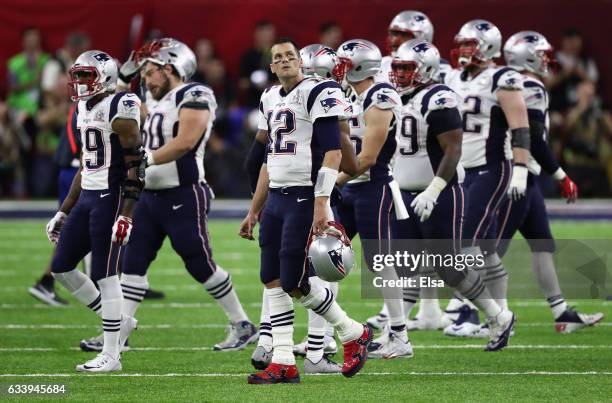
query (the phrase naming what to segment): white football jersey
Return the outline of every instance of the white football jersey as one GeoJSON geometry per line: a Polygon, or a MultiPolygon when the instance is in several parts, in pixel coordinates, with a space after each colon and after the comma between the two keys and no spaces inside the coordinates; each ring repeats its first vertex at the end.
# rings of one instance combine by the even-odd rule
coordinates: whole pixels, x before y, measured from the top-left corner
{"type": "MultiPolygon", "coordinates": [[[[433,178],[444,155],[443,151],[437,139],[437,134],[443,132],[437,127],[448,127],[448,123],[430,119],[430,112],[447,109],[455,109],[458,125],[460,121],[459,105],[461,104],[461,98],[447,86],[442,84],[433,84],[419,90],[414,94],[402,96],[403,105],[401,112],[400,126],[397,135],[397,151],[393,160],[393,176],[402,190],[417,191],[425,189],[430,183],[433,178]]],[[[457,175],[453,180],[462,181],[464,174],[460,164],[457,169],[457,175]]]]}
{"type": "Polygon", "coordinates": [[[392,158],[395,153],[397,145],[396,138],[397,130],[401,112],[401,100],[399,95],[395,89],[388,83],[384,82],[374,83],[374,84],[360,94],[352,104],[353,112],[353,117],[349,120],[350,130],[350,137],[353,143],[357,156],[361,151],[361,145],[366,133],[365,114],[370,108],[375,107],[384,110],[391,110],[394,116],[391,122],[387,138],[380,151],[375,164],[363,174],[348,182],[350,184],[371,181],[388,181],[392,180],[390,164],[392,158]]]}
{"type": "Polygon", "coordinates": [[[124,156],[118,135],[112,131],[112,122],[116,119],[134,119],[140,127],[140,100],[135,94],[124,92],[107,96],[90,108],[88,101],[80,100],[77,105],[77,129],[82,145],[82,158],[81,189],[94,190],[115,189],[121,186],[126,176],[126,170],[124,162],[124,156]]]}
{"type": "Polygon", "coordinates": [[[271,189],[292,186],[313,186],[324,155],[312,141],[313,137],[313,124],[317,118],[330,117],[336,117],[340,119],[350,117],[351,106],[347,102],[339,85],[334,81],[317,77],[306,77],[287,93],[279,84],[265,90],[260,99],[258,129],[267,131],[269,140],[266,164],[269,176],[271,189]]]}
{"type": "MultiPolygon", "coordinates": [[[[548,93],[542,82],[530,76],[524,75],[524,86],[523,95],[529,114],[537,114],[543,116],[545,123],[544,140],[546,143],[549,129],[549,116],[548,112],[549,102],[549,98],[548,93]]],[[[535,175],[539,175],[542,169],[540,165],[530,153],[528,164],[529,172],[535,175]]]]}
{"type": "Polygon", "coordinates": [[[181,108],[207,109],[210,113],[207,127],[200,140],[192,149],[176,161],[172,161],[165,164],[149,166],[146,170],[145,190],[165,189],[197,183],[204,180],[204,169],[203,162],[205,146],[209,138],[215,117],[215,113],[217,105],[213,91],[208,87],[199,83],[184,83],[171,90],[159,101],[155,100],[149,95],[146,102],[148,113],[143,129],[143,141],[147,154],[161,147],[177,136],[179,127],[179,113],[181,108]]]}
{"type": "Polygon", "coordinates": [[[509,145],[510,138],[506,119],[497,99],[497,93],[500,89],[523,90],[523,76],[518,72],[508,67],[502,67],[491,65],[472,78],[464,69],[451,70],[445,74],[445,83],[462,98],[463,138],[461,163],[466,168],[472,168],[482,166],[492,162],[512,159],[509,145]]]}

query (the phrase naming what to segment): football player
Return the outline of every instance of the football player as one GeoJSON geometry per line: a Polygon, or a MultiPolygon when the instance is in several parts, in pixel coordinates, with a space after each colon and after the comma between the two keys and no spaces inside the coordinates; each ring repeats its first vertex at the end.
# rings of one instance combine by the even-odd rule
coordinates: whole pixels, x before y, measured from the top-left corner
{"type": "Polygon", "coordinates": [[[575,202],[578,195],[578,187],[567,175],[556,160],[547,144],[549,95],[541,79],[547,76],[550,64],[554,63],[552,47],[542,34],[532,31],[521,31],[510,37],[506,42],[504,48],[504,57],[507,65],[521,72],[524,77],[524,89],[523,94],[528,111],[531,140],[531,155],[528,166],[529,172],[525,197],[517,201],[506,199],[499,209],[499,238],[497,251],[501,257],[505,254],[512,238],[517,230],[527,239],[532,251],[532,268],[538,283],[545,295],[552,311],[557,332],[568,333],[595,324],[603,319],[603,313],[598,313],[591,315],[579,313],[567,306],[562,294],[553,260],[553,254],[555,247],[542,194],[536,178],[542,170],[551,175],[559,182],[561,194],[570,203],[575,202]]]}
{"type": "MultiPolygon", "coordinates": [[[[463,168],[459,165],[462,143],[462,121],[459,109],[461,100],[455,92],[435,80],[440,61],[439,51],[427,41],[415,39],[404,43],[398,48],[392,64],[392,80],[402,96],[402,112],[398,134],[398,150],[393,163],[394,177],[400,186],[405,204],[410,206],[410,217],[406,220],[393,220],[393,240],[410,240],[411,245],[399,245],[419,251],[425,249],[430,253],[446,256],[458,254],[461,248],[461,229],[463,218],[464,193],[459,178],[464,175],[463,168]],[[420,244],[413,240],[425,240],[420,244]]],[[[443,267],[435,267],[438,276],[484,311],[491,330],[491,337],[485,351],[498,351],[506,345],[513,322],[513,313],[503,309],[494,301],[477,272],[469,267],[461,271],[443,267]]],[[[416,294],[413,301],[405,301],[409,312],[418,295],[416,294]]]]}
{"type": "MultiPolygon", "coordinates": [[[[431,43],[433,42],[434,27],[429,18],[423,12],[410,10],[398,13],[392,20],[388,27],[387,48],[389,55],[383,57],[379,74],[374,78],[378,82],[390,82],[392,60],[399,46],[410,39],[421,39],[431,43]]],[[[421,293],[421,302],[419,306],[419,311],[414,320],[408,320],[406,324],[408,330],[439,328],[442,316],[437,297],[437,292],[435,288],[422,288],[421,293]]],[[[367,319],[368,326],[381,330],[388,324],[388,311],[385,305],[378,314],[367,319]]],[[[452,68],[446,60],[441,58],[436,80],[443,81],[444,75],[452,68]]],[[[403,298],[405,307],[411,304],[418,289],[405,289],[403,298]]],[[[410,312],[404,312],[407,318],[410,312]]]]}
{"type": "MultiPolygon", "coordinates": [[[[530,143],[529,125],[525,103],[522,95],[523,85],[523,76],[512,68],[496,66],[492,59],[501,55],[501,34],[498,28],[490,22],[478,19],[465,23],[455,37],[456,49],[452,51],[453,63],[459,67],[445,75],[445,83],[462,97],[463,136],[461,164],[465,167],[466,173],[464,184],[467,196],[463,229],[463,242],[468,254],[485,256],[483,267],[476,267],[493,297],[503,309],[507,309],[507,274],[495,250],[495,240],[497,236],[496,217],[499,207],[507,196],[517,200],[525,195],[527,184],[527,167],[530,143]],[[511,152],[505,147],[509,131],[511,152]]],[[[455,323],[445,328],[445,334],[459,336],[469,336],[480,331],[476,310],[464,310],[455,323]]],[[[453,300],[446,310],[451,310],[462,304],[462,300],[453,300]]]]}
{"type": "Polygon", "coordinates": [[[260,275],[268,300],[273,348],[272,361],[264,371],[249,376],[248,382],[253,384],[272,383],[300,383],[293,353],[293,297],[299,299],[303,306],[322,316],[335,327],[344,348],[344,362],[341,373],[348,378],[354,375],[364,366],[371,334],[368,328],[349,318],[336,302],[331,291],[309,282],[306,258],[307,243],[312,234],[320,234],[328,230],[329,212],[328,200],[333,190],[341,160],[339,118],[349,110],[339,85],[335,82],[314,77],[304,78],[298,48],[290,38],[280,38],[271,48],[271,69],[277,76],[281,84],[267,89],[261,96],[259,129],[268,132],[268,149],[265,162],[261,168],[255,193],[248,213],[240,227],[240,236],[252,240],[255,224],[260,221],[259,243],[261,250],[261,262],[260,275]]]}
{"type": "MultiPolygon", "coordinates": [[[[388,83],[375,83],[374,78],[380,69],[381,54],[377,46],[367,40],[356,39],[347,41],[340,46],[337,53],[342,65],[342,79],[349,84],[357,98],[352,104],[354,116],[350,119],[351,139],[354,143],[358,161],[358,169],[356,174],[351,176],[344,173],[338,177],[338,185],[343,186],[341,203],[336,207],[341,221],[351,239],[358,233],[363,240],[389,240],[391,211],[393,207],[392,188],[390,184],[393,180],[389,165],[396,148],[395,132],[400,113],[401,101],[395,89],[388,83]]],[[[401,297],[394,288],[384,287],[383,296],[390,313],[391,338],[386,338],[386,343],[378,342],[373,344],[368,356],[378,358],[409,357],[413,355],[411,345],[406,332],[401,297]]],[[[386,280],[398,280],[394,268],[387,268],[381,273],[386,280]]],[[[381,252],[366,248],[365,252],[367,256],[381,252]]]]}
{"type": "Polygon", "coordinates": [[[74,179],[69,193],[59,210],[46,227],[49,239],[58,245],[52,263],[52,272],[56,280],[64,286],[75,298],[102,317],[104,346],[100,354],[90,361],[77,366],[77,371],[92,372],[121,371],[120,348],[126,340],[120,338],[120,329],[128,332],[134,325],[133,318],[121,315],[123,298],[118,275],[119,260],[132,231],[132,213],[143,186],[144,172],[144,162],[139,125],[141,120],[140,101],[136,95],[122,92],[114,95],[117,79],[117,67],[111,56],[99,50],[91,50],[80,55],[69,71],[73,100],[78,102],[75,118],[77,131],[82,143],[81,166],[74,179]],[[74,267],[91,249],[92,255],[91,279],[74,267]]]}
{"type": "MultiPolygon", "coordinates": [[[[167,236],[173,248],[181,257],[188,272],[217,301],[229,320],[227,339],[214,345],[215,351],[230,351],[241,350],[258,338],[257,328],[249,320],[239,300],[229,275],[213,258],[207,224],[207,217],[213,196],[211,189],[205,181],[203,163],[204,150],[215,118],[216,100],[211,89],[199,83],[187,82],[196,69],[195,55],[184,43],[171,38],[163,38],[146,45],[135,54],[135,61],[140,66],[140,73],[148,92],[146,105],[149,112],[143,127],[144,145],[147,155],[147,181],[139,204],[134,213],[134,218],[140,224],[134,230],[122,263],[121,284],[125,298],[122,313],[133,318],[148,288],[147,272],[167,236]]],[[[97,341],[95,337],[87,343],[94,349],[97,341]]]]}
{"type": "MultiPolygon", "coordinates": [[[[341,367],[328,357],[337,353],[337,346],[334,336],[333,326],[312,310],[308,310],[308,335],[305,341],[294,346],[293,351],[295,355],[305,356],[304,369],[305,373],[335,373],[341,371],[341,367]]],[[[302,71],[305,77],[315,76],[335,79],[336,68],[339,64],[334,50],[318,44],[313,44],[300,49],[300,56],[302,60],[302,71]]],[[[272,339],[267,294],[264,292],[260,322],[260,335],[257,347],[253,352],[251,360],[256,369],[265,369],[272,359],[272,339]]],[[[357,163],[352,144],[349,137],[349,130],[347,120],[340,118],[342,159],[340,165],[340,170],[351,175],[355,173],[357,168],[357,163]]],[[[263,163],[264,151],[257,151],[260,146],[264,150],[267,131],[259,130],[247,161],[249,176],[253,178],[250,182],[256,184],[260,168],[263,163]]],[[[323,287],[328,287],[337,298],[338,282],[325,282],[313,275],[309,280],[323,287]]],[[[340,192],[334,191],[331,198],[337,196],[340,192]]],[[[256,191],[254,186],[251,191],[256,191]]]]}

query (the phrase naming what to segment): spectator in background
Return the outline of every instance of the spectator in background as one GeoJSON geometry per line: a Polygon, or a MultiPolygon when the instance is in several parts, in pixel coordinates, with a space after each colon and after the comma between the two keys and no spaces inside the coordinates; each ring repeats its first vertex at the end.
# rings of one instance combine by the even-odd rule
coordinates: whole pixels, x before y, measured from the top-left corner
{"type": "Polygon", "coordinates": [[[583,81],[576,86],[577,104],[568,110],[564,124],[564,147],[562,151],[562,156],[567,168],[567,172],[580,186],[581,193],[585,196],[610,196],[612,172],[612,116],[609,110],[603,106],[600,99],[596,96],[594,83],[590,81],[583,81]]]}
{"type": "Polygon", "coordinates": [[[24,129],[16,127],[9,111],[8,105],[4,102],[0,102],[0,197],[12,197],[23,198],[26,196],[25,189],[25,174],[22,163],[19,131],[24,129]]]}
{"type": "Polygon", "coordinates": [[[342,37],[343,39],[342,31],[338,24],[334,22],[324,22],[320,27],[319,33],[320,33],[319,39],[319,43],[325,46],[327,46],[335,50],[337,49],[339,45],[343,42],[342,37]]]}
{"type": "MultiPolygon", "coordinates": [[[[69,69],[80,54],[90,49],[90,39],[86,34],[79,32],[73,32],[68,35],[62,48],[58,49],[55,55],[47,62],[42,71],[41,88],[43,92],[43,107],[50,101],[45,98],[48,96],[54,96],[55,90],[60,76],[66,75],[69,69]]],[[[67,98],[62,101],[68,102],[67,98]]]]}
{"type": "Polygon", "coordinates": [[[583,39],[580,33],[575,29],[571,28],[564,31],[561,42],[561,46],[555,57],[560,66],[557,72],[551,76],[547,83],[550,90],[551,101],[550,106],[551,110],[563,113],[570,107],[575,105],[578,101],[578,96],[576,91],[578,84],[584,81],[590,81],[596,84],[598,80],[599,76],[598,70],[595,62],[586,52],[583,45],[583,39]]]}
{"type": "Polygon", "coordinates": [[[37,132],[35,118],[39,108],[40,100],[40,85],[42,71],[50,56],[42,51],[41,34],[37,28],[26,28],[22,34],[22,43],[23,51],[9,59],[7,65],[9,94],[7,100],[8,105],[16,117],[15,122],[23,127],[29,138],[27,148],[21,150],[24,163],[29,191],[33,188],[32,166],[31,162],[36,153],[36,146],[35,139],[37,132]]]}
{"type": "Polygon", "coordinates": [[[271,59],[270,54],[270,49],[276,37],[276,30],[274,25],[269,21],[264,20],[257,23],[254,32],[254,47],[243,53],[240,60],[239,79],[238,86],[241,93],[241,104],[250,108],[257,108],[260,96],[264,88],[268,87],[275,79],[269,68],[271,59]]]}

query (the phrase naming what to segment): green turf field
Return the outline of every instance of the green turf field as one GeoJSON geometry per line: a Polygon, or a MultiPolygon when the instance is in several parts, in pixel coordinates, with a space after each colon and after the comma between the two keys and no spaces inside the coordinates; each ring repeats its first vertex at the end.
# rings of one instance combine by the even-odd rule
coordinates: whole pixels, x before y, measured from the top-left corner
{"type": "MultiPolygon", "coordinates": [[[[99,319],[71,298],[68,308],[51,308],[38,303],[26,291],[47,265],[51,248],[44,231],[45,221],[2,221],[0,226],[0,383],[3,389],[13,383],[64,383],[70,399],[89,402],[110,401],[396,401],[610,401],[612,397],[612,304],[598,300],[573,301],[583,312],[605,312],[604,324],[569,335],[559,335],[554,332],[550,311],[543,298],[510,301],[510,307],[517,313],[518,323],[510,347],[500,353],[483,353],[484,339],[452,340],[438,332],[414,332],[410,334],[416,356],[408,360],[369,360],[361,373],[349,380],[339,376],[302,376],[302,385],[247,385],[252,347],[238,353],[219,353],[211,351],[211,346],[224,337],[225,316],[201,287],[193,281],[166,243],[149,273],[151,286],[167,293],[167,299],[157,302],[145,301],[138,312],[139,328],[129,340],[134,351],[123,354],[123,372],[112,376],[76,374],[74,367],[94,356],[78,350],[78,340],[97,334],[99,319]]],[[[251,319],[258,323],[262,285],[258,282],[258,244],[238,239],[236,221],[211,221],[210,226],[215,258],[233,277],[234,284],[251,319]]],[[[379,300],[361,300],[359,275],[357,271],[341,284],[339,300],[354,319],[365,320],[380,308],[379,300]]],[[[563,222],[553,224],[554,235],[560,238],[612,239],[612,223],[563,222]]],[[[297,306],[296,340],[301,340],[306,331],[306,313],[297,306]]]]}

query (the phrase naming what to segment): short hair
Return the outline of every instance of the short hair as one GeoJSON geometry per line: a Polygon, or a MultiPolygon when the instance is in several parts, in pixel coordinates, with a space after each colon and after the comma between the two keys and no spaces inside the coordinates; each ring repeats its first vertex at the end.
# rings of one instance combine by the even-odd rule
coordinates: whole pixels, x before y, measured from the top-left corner
{"type": "Polygon", "coordinates": [[[28,33],[33,32],[37,32],[40,36],[40,29],[36,27],[32,26],[27,26],[29,27],[24,28],[21,33],[21,37],[24,38],[28,33]]]}
{"type": "Polygon", "coordinates": [[[577,28],[573,27],[569,27],[564,30],[562,34],[562,37],[566,38],[573,37],[582,37],[581,33],[580,32],[577,28]]]}
{"type": "Polygon", "coordinates": [[[270,20],[261,20],[257,22],[255,28],[258,29],[270,26],[274,25],[273,24],[270,20]]]}
{"type": "Polygon", "coordinates": [[[299,57],[299,52],[300,48],[297,44],[292,38],[287,36],[284,36],[277,39],[273,42],[271,47],[275,46],[280,44],[289,43],[293,45],[299,57]]]}
{"type": "Polygon", "coordinates": [[[319,33],[322,34],[328,33],[330,30],[334,29],[338,29],[340,28],[338,24],[336,22],[332,21],[327,21],[320,25],[319,33]]]}

